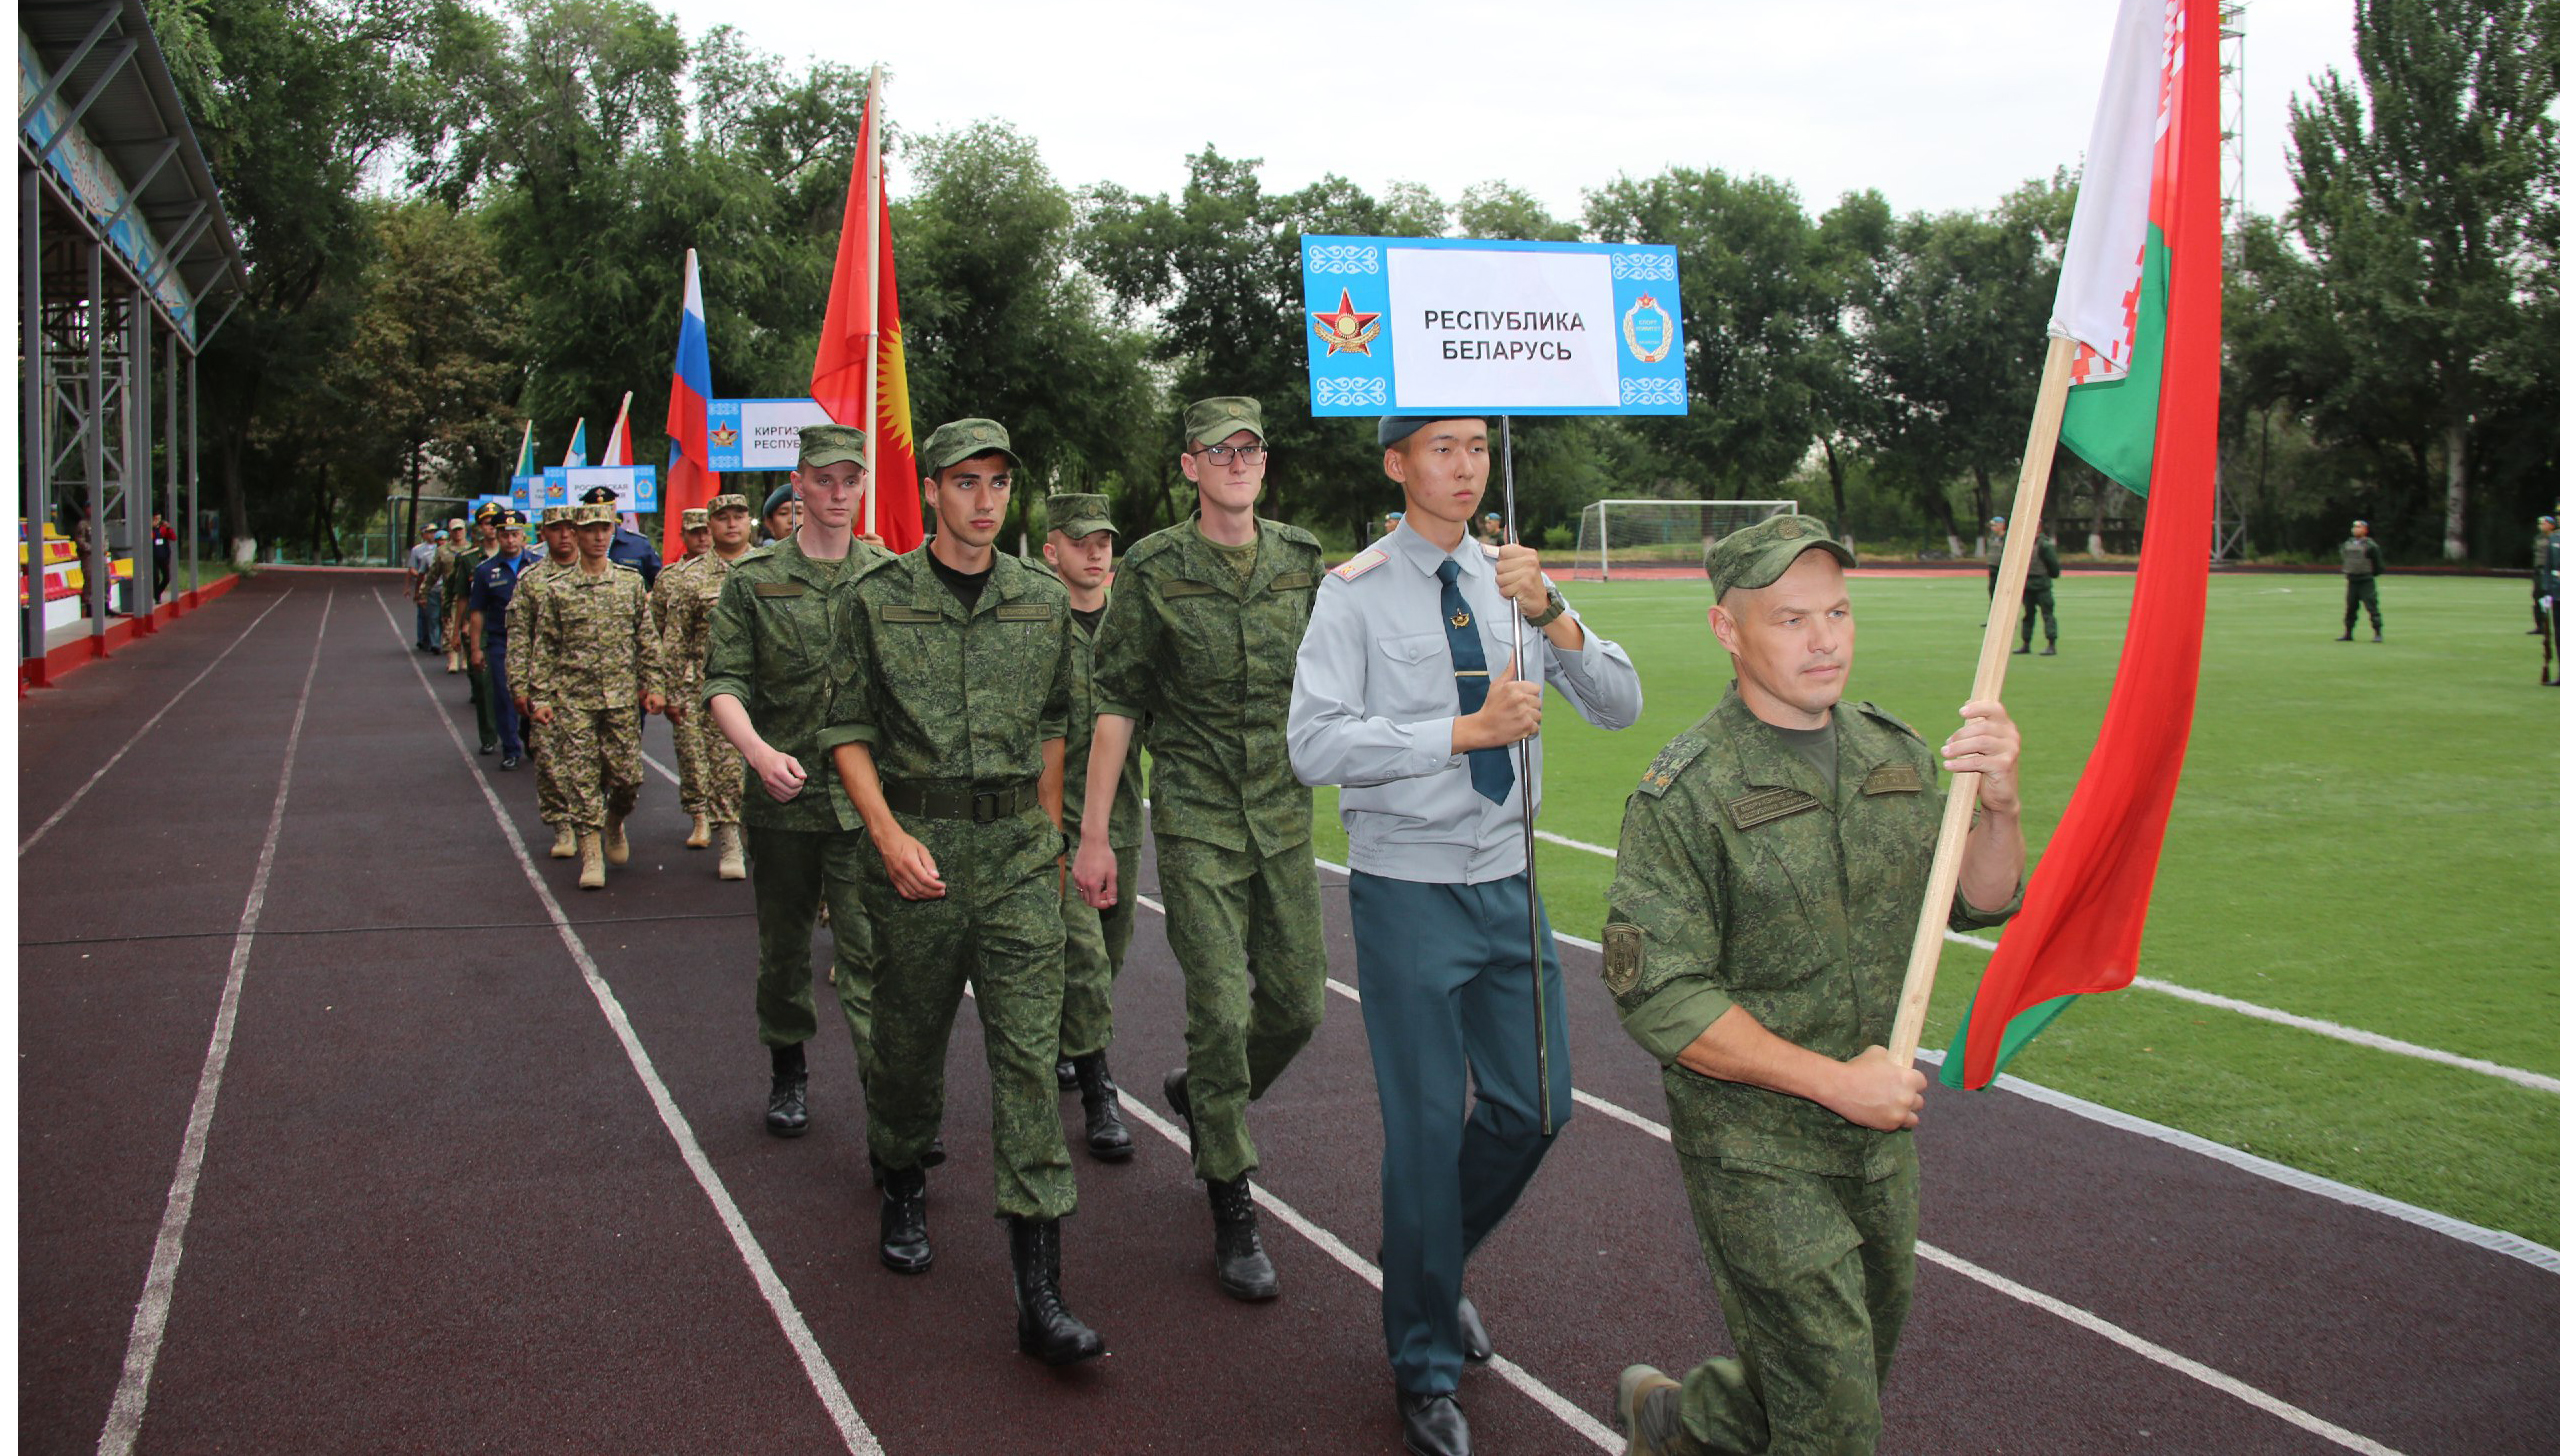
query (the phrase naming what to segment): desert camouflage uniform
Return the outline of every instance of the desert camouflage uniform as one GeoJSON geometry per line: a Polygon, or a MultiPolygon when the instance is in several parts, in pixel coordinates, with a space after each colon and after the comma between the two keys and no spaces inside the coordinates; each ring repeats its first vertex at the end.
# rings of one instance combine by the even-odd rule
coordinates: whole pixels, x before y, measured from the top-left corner
{"type": "MultiPolygon", "coordinates": [[[[1123,558],[1094,655],[1095,709],[1148,724],[1152,771],[1149,793],[1168,940],[1185,974],[1188,1093],[1199,1138],[1193,1157],[1197,1176],[1220,1184],[1254,1171],[1259,1162],[1244,1121],[1247,1103],[1264,1094],[1314,1033],[1322,1017],[1327,963],[1311,839],[1312,791],[1296,779],[1287,754],[1286,730],[1296,658],[1324,568],[1319,541],[1300,528],[1263,519],[1251,573],[1241,576],[1201,532],[1197,516],[1139,541],[1123,558]]],[[[1133,764],[1123,773],[1119,796],[1139,793],[1133,764]]]]}
{"type": "Polygon", "coordinates": [[[1055,1076],[1063,985],[1063,836],[1036,798],[1045,741],[1065,739],[1073,673],[1067,593],[1057,578],[999,551],[975,607],[966,606],[933,572],[925,546],[866,571],[855,588],[853,617],[841,643],[847,662],[827,743],[868,743],[885,793],[902,827],[925,845],[949,891],[942,899],[909,900],[897,893],[873,844],[862,855],[863,894],[881,947],[868,1092],[870,1151],[886,1169],[917,1169],[941,1122],[947,1040],[965,986],[975,990],[992,1086],[997,1212],[1038,1220],[1057,1220],[1075,1208],[1075,1188],[1060,1121],[1055,1076]]]}
{"type": "Polygon", "coordinates": [[[554,778],[564,796],[568,820],[582,832],[602,830],[607,819],[629,816],[643,777],[640,742],[644,696],[659,690],[661,670],[657,637],[648,624],[645,590],[636,569],[608,563],[600,575],[589,575],[581,562],[545,572],[538,585],[527,697],[534,708],[550,708],[556,716],[544,736],[546,752],[557,756],[554,778]]]}
{"type": "Polygon", "coordinates": [[[678,759],[681,805],[688,814],[701,814],[715,827],[740,823],[744,765],[735,748],[695,704],[699,696],[709,650],[711,617],[733,563],[711,551],[665,567],[650,594],[651,612],[667,676],[666,697],[689,705],[681,721],[671,725],[678,759]]]}
{"type": "MultiPolygon", "coordinates": [[[[531,700],[528,675],[532,670],[532,645],[539,618],[540,581],[564,568],[552,562],[547,554],[520,576],[506,613],[510,643],[515,643],[522,663],[511,673],[511,691],[529,704],[531,700]]],[[[554,758],[543,741],[545,730],[527,715],[522,718],[520,729],[526,753],[533,759],[538,810],[543,823],[554,828],[570,822],[565,792],[557,784],[554,758]]],[[[566,569],[576,569],[574,560],[566,569]]]]}
{"type": "MultiPolygon", "coordinates": [[[[1680,1412],[1686,1452],[1871,1452],[1880,1432],[1879,1396],[1909,1309],[1915,1271],[1917,1165],[1910,1133],[1866,1130],[1814,1102],[1692,1072],[1676,1058],[1727,1009],[1738,1004],[1777,1037],[1842,1060],[1889,1039],[1943,804],[1935,754],[1907,725],[1867,703],[1836,706],[1837,790],[1729,691],[1720,706],[1661,752],[1627,801],[1604,939],[1604,976],[1626,1031],[1662,1064],[1671,1128],[1695,1222],[1739,1358],[1710,1359],[1681,1381],[1680,1412]]],[[[1971,929],[2006,921],[2019,900],[1984,913],[1958,896],[1950,924],[1971,929]]]]}

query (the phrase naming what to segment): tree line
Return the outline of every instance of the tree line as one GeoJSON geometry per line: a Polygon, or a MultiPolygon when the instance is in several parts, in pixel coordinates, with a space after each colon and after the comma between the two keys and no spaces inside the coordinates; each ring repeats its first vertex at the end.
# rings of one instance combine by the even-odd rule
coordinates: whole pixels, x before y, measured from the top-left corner
{"type": "MultiPolygon", "coordinates": [[[[1692,411],[1684,417],[1521,421],[1516,448],[1526,538],[1565,543],[1583,503],[1608,496],[1793,496],[1871,545],[1967,552],[2014,482],[2075,186],[2064,167],[1978,209],[1898,213],[1873,189],[1810,211],[1790,182],[1697,164],[1596,182],[1570,218],[1498,179],[1448,194],[1408,182],[1375,193],[1336,175],[1289,192],[1269,186],[1257,161],[1202,148],[1177,191],[1065,186],[1042,161],[1036,139],[998,120],[921,136],[891,122],[889,159],[909,384],[918,431],[963,413],[1006,420],[1030,462],[1017,510],[1051,487],[1105,490],[1132,531],[1178,519],[1180,405],[1208,392],[1257,395],[1275,424],[1270,510],[1347,548],[1391,504],[1364,421],[1309,419],[1297,238],[1306,232],[1667,243],[1678,247],[1692,411]]],[[[471,493],[503,490],[527,418],[547,463],[582,416],[595,447],[627,389],[639,458],[659,463],[684,249],[700,251],[716,387],[727,398],[805,393],[860,124],[862,71],[776,57],[727,27],[687,43],[672,17],[638,0],[520,0],[495,13],[462,0],[153,0],[151,9],[250,260],[251,296],[209,348],[203,379],[208,467],[229,535],[293,541],[335,557],[342,534],[379,521],[385,495],[431,479],[471,493]]],[[[2238,219],[2227,240],[2222,488],[2256,555],[2322,554],[2361,516],[2408,558],[2513,559],[2560,487],[2560,0],[2356,0],[2357,76],[2325,75],[2290,101],[2292,208],[2238,219]]],[[[2066,458],[2051,511],[2068,546],[2138,546],[2142,503],[2066,458]]]]}

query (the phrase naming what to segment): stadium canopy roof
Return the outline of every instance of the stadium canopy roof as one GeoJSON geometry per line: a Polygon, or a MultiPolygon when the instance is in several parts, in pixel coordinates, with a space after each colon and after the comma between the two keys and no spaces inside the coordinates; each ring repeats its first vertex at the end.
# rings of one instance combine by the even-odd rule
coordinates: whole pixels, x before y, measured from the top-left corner
{"type": "Polygon", "coordinates": [[[16,7],[22,46],[20,144],[70,213],[115,243],[108,252],[152,294],[159,311],[200,347],[211,332],[197,323],[210,309],[215,328],[247,288],[246,264],[212,174],[140,0],[24,0],[16,7]],[[66,130],[80,134],[114,171],[115,205],[102,202],[94,185],[82,186],[65,154],[79,149],[66,130]],[[115,236],[126,223],[138,223],[148,235],[115,236]],[[169,281],[183,297],[172,300],[169,281]]]}

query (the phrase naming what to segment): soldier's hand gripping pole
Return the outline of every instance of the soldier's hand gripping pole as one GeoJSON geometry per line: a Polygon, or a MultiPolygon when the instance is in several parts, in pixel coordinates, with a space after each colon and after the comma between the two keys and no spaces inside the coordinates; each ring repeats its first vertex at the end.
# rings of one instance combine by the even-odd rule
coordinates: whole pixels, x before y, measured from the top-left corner
{"type": "MultiPolygon", "coordinates": [[[[1535,787],[1532,772],[1531,737],[1519,741],[1519,783],[1527,897],[1527,927],[1536,1029],[1536,1056],[1542,1136],[1554,1135],[1547,1037],[1547,1011],[1544,984],[1543,940],[1540,934],[1534,818],[1535,787]]],[[[1518,543],[1518,520],[1513,479],[1510,416],[1502,416],[1502,457],[1504,492],[1504,541],[1518,543]]],[[[1525,614],[1517,598],[1511,600],[1514,672],[1526,679],[1524,650],[1526,633],[1525,614]]]]}

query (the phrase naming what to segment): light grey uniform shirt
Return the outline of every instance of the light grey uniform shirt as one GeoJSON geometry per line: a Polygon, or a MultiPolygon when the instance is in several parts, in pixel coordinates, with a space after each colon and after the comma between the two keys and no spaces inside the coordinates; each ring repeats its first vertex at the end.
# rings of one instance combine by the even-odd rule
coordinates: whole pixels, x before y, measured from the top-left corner
{"type": "MultiPolygon", "coordinates": [[[[1474,788],[1464,754],[1451,751],[1453,724],[1460,711],[1454,664],[1441,611],[1440,563],[1455,558],[1473,630],[1481,639],[1490,679],[1499,679],[1512,657],[1511,605],[1495,587],[1493,553],[1471,539],[1450,554],[1403,525],[1323,578],[1298,656],[1287,734],[1292,768],[1302,783],[1343,785],[1340,804],[1353,870],[1412,882],[1481,884],[1523,872],[1518,745],[1511,747],[1515,781],[1503,804],[1490,802],[1474,788]]],[[[1624,649],[1589,631],[1579,652],[1560,651],[1539,630],[1527,629],[1521,678],[1554,686],[1586,721],[1608,730],[1629,727],[1641,713],[1641,687],[1624,649]]],[[[1531,738],[1531,781],[1544,789],[1542,738],[1531,738]]]]}

